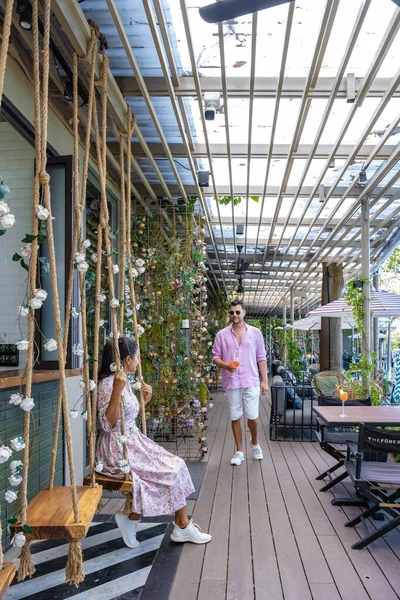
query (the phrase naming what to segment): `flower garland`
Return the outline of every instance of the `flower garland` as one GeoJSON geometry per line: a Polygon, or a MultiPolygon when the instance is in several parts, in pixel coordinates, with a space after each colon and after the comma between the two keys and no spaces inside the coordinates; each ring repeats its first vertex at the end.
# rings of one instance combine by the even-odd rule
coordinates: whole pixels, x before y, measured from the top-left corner
{"type": "Polygon", "coordinates": [[[10,188],[5,184],[2,176],[0,174],[0,236],[4,235],[8,229],[12,228],[15,223],[15,216],[11,213],[8,204],[3,200],[10,192],[10,188]]]}

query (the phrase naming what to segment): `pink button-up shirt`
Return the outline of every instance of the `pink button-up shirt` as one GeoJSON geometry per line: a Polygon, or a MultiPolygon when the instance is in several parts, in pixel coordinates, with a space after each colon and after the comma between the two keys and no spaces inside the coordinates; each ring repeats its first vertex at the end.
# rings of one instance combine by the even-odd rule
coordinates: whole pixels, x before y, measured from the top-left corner
{"type": "Polygon", "coordinates": [[[245,324],[245,328],[240,345],[231,325],[219,331],[216,336],[213,348],[213,358],[218,358],[228,363],[235,360],[238,357],[240,365],[233,374],[224,368],[222,371],[222,384],[223,390],[259,386],[260,382],[257,364],[260,361],[266,360],[266,354],[263,337],[261,332],[258,328],[245,324]]]}

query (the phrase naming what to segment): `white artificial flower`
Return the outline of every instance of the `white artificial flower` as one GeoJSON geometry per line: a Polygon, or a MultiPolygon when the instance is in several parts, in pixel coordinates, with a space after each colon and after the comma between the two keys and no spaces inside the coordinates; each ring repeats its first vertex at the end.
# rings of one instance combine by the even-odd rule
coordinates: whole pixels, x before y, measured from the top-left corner
{"type": "Polygon", "coordinates": [[[206,437],[202,437],[201,440],[203,442],[207,441],[206,440],[206,437]]]}
{"type": "Polygon", "coordinates": [[[14,460],[16,461],[12,461],[9,466],[12,473],[14,473],[18,470],[22,470],[21,469],[23,466],[23,464],[21,460],[14,460]]]}
{"type": "Polygon", "coordinates": [[[39,204],[36,208],[36,214],[38,218],[38,219],[43,221],[48,219],[49,215],[49,211],[44,207],[40,205],[39,204]]]}
{"type": "Polygon", "coordinates": [[[89,390],[92,391],[96,388],[96,382],[95,384],[94,380],[90,380],[89,383],[89,390]]]}
{"type": "Polygon", "coordinates": [[[143,267],[144,265],[144,260],[140,258],[139,258],[135,260],[135,265],[138,267],[143,267]]]}
{"type": "Polygon", "coordinates": [[[17,473],[13,473],[8,479],[11,486],[15,487],[19,486],[22,482],[22,476],[17,473]]]}
{"type": "Polygon", "coordinates": [[[104,466],[102,462],[101,461],[97,461],[95,464],[95,471],[100,473],[101,472],[103,471],[104,466]]]}
{"type": "Polygon", "coordinates": [[[73,346],[73,354],[79,357],[83,357],[84,355],[84,351],[80,344],[77,344],[73,346]]]}
{"type": "Polygon", "coordinates": [[[81,380],[79,383],[79,385],[81,389],[85,389],[85,381],[86,380],[82,379],[81,380]]]}
{"type": "Polygon", "coordinates": [[[25,545],[26,541],[26,539],[25,535],[21,532],[20,532],[16,534],[15,534],[12,540],[12,544],[14,547],[21,548],[25,545]]]}
{"type": "Polygon", "coordinates": [[[214,344],[212,343],[214,342],[210,341],[206,344],[210,347],[214,344]]]}
{"type": "Polygon", "coordinates": [[[89,264],[86,262],[81,262],[77,264],[77,269],[79,272],[86,273],[89,268],[89,264]]]}
{"type": "Polygon", "coordinates": [[[119,465],[123,473],[128,473],[130,472],[130,468],[128,463],[126,460],[122,459],[123,460],[119,460],[119,465]]]}
{"type": "Polygon", "coordinates": [[[89,419],[88,418],[88,415],[86,410],[83,410],[81,413],[82,418],[85,420],[89,419]]]}
{"type": "Polygon", "coordinates": [[[202,291],[207,291],[207,287],[204,285],[201,287],[202,291]]]}
{"type": "Polygon", "coordinates": [[[25,397],[21,402],[20,407],[22,409],[26,412],[30,411],[35,405],[33,398],[29,397],[25,397]]]}
{"type": "Polygon", "coordinates": [[[113,274],[117,274],[119,271],[119,266],[115,264],[114,264],[112,268],[113,274]]]}
{"type": "Polygon", "coordinates": [[[139,274],[143,274],[145,271],[146,270],[145,267],[142,267],[138,268],[138,270],[139,274]]]}
{"type": "Polygon", "coordinates": [[[136,391],[141,389],[141,383],[136,381],[132,385],[132,389],[136,391]]]}
{"type": "Polygon", "coordinates": [[[3,445],[1,446],[0,447],[0,464],[2,464],[9,460],[12,454],[12,450],[8,447],[3,445]]]}
{"type": "Polygon", "coordinates": [[[213,406],[213,403],[209,403],[209,407],[210,409],[213,408],[214,404],[213,406]]]}
{"type": "Polygon", "coordinates": [[[199,355],[198,358],[199,360],[203,360],[204,358],[204,356],[203,355],[199,355]]]}
{"type": "Polygon", "coordinates": [[[119,443],[124,444],[128,443],[127,442],[127,437],[123,435],[120,435],[118,438],[119,443]]]}
{"type": "Polygon", "coordinates": [[[117,366],[115,362],[114,362],[110,364],[110,368],[109,366],[111,372],[116,372],[117,368],[117,366]]]}
{"type": "Polygon", "coordinates": [[[77,409],[71,409],[69,412],[70,418],[76,419],[77,418],[79,413],[77,409]]]}
{"type": "Polygon", "coordinates": [[[18,313],[21,317],[25,317],[28,316],[29,312],[29,310],[28,306],[24,305],[19,305],[17,311],[18,309],[18,313]]]}
{"type": "Polygon", "coordinates": [[[72,307],[71,312],[71,317],[74,318],[79,318],[80,314],[80,309],[75,307],[72,307]]]}
{"type": "Polygon", "coordinates": [[[0,230],[6,230],[12,228],[15,223],[15,217],[13,214],[9,213],[0,217],[0,230]]]}
{"type": "Polygon", "coordinates": [[[83,241],[82,246],[85,249],[89,248],[91,245],[91,244],[90,240],[87,239],[83,241]]]}
{"type": "Polygon", "coordinates": [[[34,293],[34,297],[42,301],[42,302],[45,301],[48,295],[48,294],[44,289],[38,288],[40,289],[36,289],[34,293]]]}
{"type": "Polygon", "coordinates": [[[119,300],[117,298],[113,297],[110,301],[110,306],[113,308],[117,308],[119,305],[119,300]]]}
{"type": "Polygon", "coordinates": [[[100,319],[98,324],[100,329],[102,327],[105,325],[106,321],[104,319],[100,319]]]}
{"type": "Polygon", "coordinates": [[[44,346],[45,349],[50,352],[57,350],[57,344],[56,340],[52,339],[47,340],[44,346]]]}
{"type": "Polygon", "coordinates": [[[7,490],[5,493],[4,498],[7,502],[8,503],[10,504],[16,500],[18,496],[13,490],[7,490]]]}
{"type": "Polygon", "coordinates": [[[17,452],[24,449],[25,448],[25,444],[24,439],[20,436],[14,438],[10,441],[10,445],[13,450],[17,452]]]}
{"type": "Polygon", "coordinates": [[[104,303],[106,299],[106,295],[101,293],[100,293],[96,295],[96,298],[98,302],[103,303],[104,303]]]}
{"type": "Polygon", "coordinates": [[[32,247],[31,242],[20,249],[20,255],[24,258],[29,258],[31,255],[32,251],[32,247]]]}
{"type": "Polygon", "coordinates": [[[98,257],[96,253],[92,253],[91,256],[91,260],[95,263],[97,263],[98,259],[98,257]]]}
{"type": "Polygon", "coordinates": [[[138,277],[139,273],[138,273],[137,269],[136,269],[132,267],[130,270],[130,275],[134,278],[138,277]]]}
{"type": "Polygon", "coordinates": [[[79,264],[80,263],[85,262],[85,255],[82,253],[79,252],[75,253],[75,262],[79,264]]]}
{"type": "Polygon", "coordinates": [[[144,328],[140,325],[138,323],[137,328],[138,337],[140,337],[144,332],[144,328]]]}
{"type": "Polygon", "coordinates": [[[11,394],[9,403],[17,406],[20,405],[21,401],[22,401],[22,397],[20,393],[13,393],[15,394],[11,394]]]}
{"type": "Polygon", "coordinates": [[[142,304],[138,303],[135,305],[136,310],[138,311],[140,309],[141,305],[142,304]]]}
{"type": "Polygon", "coordinates": [[[40,298],[33,297],[28,303],[30,307],[34,310],[37,310],[41,308],[43,304],[42,300],[38,299],[40,298]]]}
{"type": "Polygon", "coordinates": [[[201,410],[202,413],[206,413],[208,409],[206,408],[208,407],[202,407],[201,410]]]}
{"type": "Polygon", "coordinates": [[[16,343],[18,350],[24,351],[28,350],[29,343],[28,340],[24,339],[22,340],[20,340],[16,343]]]}
{"type": "Polygon", "coordinates": [[[10,211],[10,209],[7,203],[3,201],[0,201],[0,217],[1,217],[9,213],[10,211]]]}
{"type": "Polygon", "coordinates": [[[201,422],[198,424],[199,428],[202,428],[200,429],[204,428],[204,423],[201,422]]]}

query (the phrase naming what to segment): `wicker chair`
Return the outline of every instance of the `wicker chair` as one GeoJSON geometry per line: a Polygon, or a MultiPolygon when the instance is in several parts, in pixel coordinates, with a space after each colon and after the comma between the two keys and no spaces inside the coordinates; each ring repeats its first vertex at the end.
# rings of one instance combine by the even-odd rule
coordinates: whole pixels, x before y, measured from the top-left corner
{"type": "Polygon", "coordinates": [[[333,371],[322,371],[314,376],[312,382],[312,386],[315,393],[319,397],[323,396],[330,397],[339,397],[335,395],[339,393],[337,389],[338,385],[342,387],[348,382],[343,374],[333,371]]]}

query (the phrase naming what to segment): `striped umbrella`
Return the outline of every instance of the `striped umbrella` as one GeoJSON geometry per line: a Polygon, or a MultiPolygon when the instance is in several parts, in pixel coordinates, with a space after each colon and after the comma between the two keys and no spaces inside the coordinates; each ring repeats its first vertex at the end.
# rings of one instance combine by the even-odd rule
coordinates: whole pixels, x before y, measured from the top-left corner
{"type": "MultiPolygon", "coordinates": [[[[387,318],[400,316],[400,295],[380,290],[373,290],[371,294],[371,313],[374,318],[387,318]]],[[[346,303],[343,297],[330,303],[320,307],[310,312],[310,317],[344,317],[352,315],[352,309],[346,303]]]]}
{"type": "Polygon", "coordinates": [[[392,398],[392,402],[394,402],[398,404],[400,403],[400,352],[399,350],[396,354],[395,361],[395,367],[396,371],[395,378],[395,386],[393,392],[392,398]]]}

